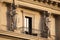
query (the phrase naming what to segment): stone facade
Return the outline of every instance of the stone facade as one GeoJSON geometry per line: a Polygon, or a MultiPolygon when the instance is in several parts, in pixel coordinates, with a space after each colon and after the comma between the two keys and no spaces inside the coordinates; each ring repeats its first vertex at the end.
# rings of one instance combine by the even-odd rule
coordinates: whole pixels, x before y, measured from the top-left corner
{"type": "Polygon", "coordinates": [[[14,6],[12,6],[13,2],[12,0],[7,1],[9,0],[7,0],[3,1],[5,0],[1,0],[0,5],[0,35],[1,35],[0,39],[3,40],[60,40],[60,34],[59,36],[60,32],[59,29],[60,31],[60,26],[59,28],[60,24],[60,6],[57,5],[60,3],[59,1],[51,1],[52,2],[51,4],[49,4],[46,3],[49,1],[45,2],[41,2],[43,1],[39,2],[38,0],[33,1],[35,0],[28,0],[30,1],[24,0],[17,0],[13,1],[15,2],[14,6]],[[52,3],[54,2],[56,2],[57,4],[54,3],[55,5],[56,6],[52,5],[52,3]],[[12,8],[17,7],[14,9],[12,8]],[[12,14],[13,16],[11,16],[12,14]],[[13,14],[14,12],[14,15],[13,14]],[[14,26],[11,26],[12,25],[14,26]]]}

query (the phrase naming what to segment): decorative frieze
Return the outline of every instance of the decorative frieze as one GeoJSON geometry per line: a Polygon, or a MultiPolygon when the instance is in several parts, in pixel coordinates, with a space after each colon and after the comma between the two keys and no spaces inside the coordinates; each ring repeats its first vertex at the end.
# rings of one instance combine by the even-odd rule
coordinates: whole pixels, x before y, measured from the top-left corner
{"type": "Polygon", "coordinates": [[[50,5],[51,4],[54,6],[58,5],[58,7],[60,7],[60,3],[56,2],[57,1],[45,0],[34,0],[34,1],[46,3],[50,5]]]}

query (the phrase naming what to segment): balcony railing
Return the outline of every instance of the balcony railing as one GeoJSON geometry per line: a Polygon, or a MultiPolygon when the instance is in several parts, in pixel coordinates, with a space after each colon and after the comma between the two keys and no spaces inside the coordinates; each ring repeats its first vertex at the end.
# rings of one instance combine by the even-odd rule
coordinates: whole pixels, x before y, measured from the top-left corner
{"type": "MultiPolygon", "coordinates": [[[[10,31],[0,30],[0,34],[5,35],[17,37],[22,38],[28,38],[26,39],[30,38],[29,39],[38,37],[41,38],[39,37],[43,38],[45,37],[41,37],[41,36],[40,32],[41,34],[40,30],[34,29],[32,29],[32,34],[31,35],[27,33],[27,35],[25,31],[24,32],[24,27],[21,27],[19,28],[15,31],[14,32],[10,31]],[[19,30],[19,34],[18,32],[19,30]],[[16,34],[16,32],[17,32],[17,33],[16,34]]],[[[52,39],[50,40],[55,39],[55,35],[51,35],[50,39],[51,38],[52,39]]]]}
{"type": "Polygon", "coordinates": [[[30,34],[28,34],[30,33],[24,30],[25,29],[29,29],[25,27],[19,27],[21,28],[17,28],[17,32],[18,30],[20,34],[21,33],[30,35],[36,36],[40,35],[40,30],[36,29],[32,29],[32,33],[30,34]]]}
{"type": "MultiPolygon", "coordinates": [[[[44,38],[52,37],[51,36],[50,31],[49,33],[45,33],[44,30],[34,29],[32,29],[32,33],[30,34],[28,30],[28,32],[23,29],[29,29],[25,27],[19,27],[21,28],[17,28],[17,33],[19,30],[19,33],[26,34],[32,36],[38,36],[44,38]],[[43,35],[42,36],[42,34],[43,34],[43,35]]],[[[48,32],[48,31],[47,30],[47,32],[48,32]]]]}

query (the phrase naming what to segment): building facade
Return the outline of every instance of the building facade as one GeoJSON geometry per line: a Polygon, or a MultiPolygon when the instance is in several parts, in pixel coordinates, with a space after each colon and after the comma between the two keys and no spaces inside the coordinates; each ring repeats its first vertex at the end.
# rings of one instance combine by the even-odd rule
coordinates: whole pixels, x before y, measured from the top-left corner
{"type": "Polygon", "coordinates": [[[0,39],[5,40],[60,40],[60,34],[59,36],[60,32],[60,26],[59,28],[60,24],[60,1],[58,0],[0,0],[0,39]]]}

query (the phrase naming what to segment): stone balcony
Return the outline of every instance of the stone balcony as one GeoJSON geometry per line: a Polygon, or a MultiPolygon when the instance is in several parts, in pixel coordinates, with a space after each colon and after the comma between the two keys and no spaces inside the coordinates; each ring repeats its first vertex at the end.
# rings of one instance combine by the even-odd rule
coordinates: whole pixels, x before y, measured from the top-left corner
{"type": "Polygon", "coordinates": [[[38,37],[25,34],[21,33],[12,32],[10,31],[6,31],[0,30],[0,35],[8,36],[18,38],[29,39],[30,40],[34,39],[38,39],[38,37]]]}
{"type": "Polygon", "coordinates": [[[8,31],[0,30],[0,37],[1,35],[7,37],[8,37],[21,39],[32,40],[56,40],[52,38],[45,38],[38,36],[29,35],[21,33],[19,33],[8,31]]]}

